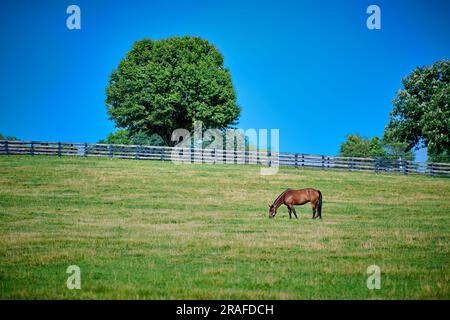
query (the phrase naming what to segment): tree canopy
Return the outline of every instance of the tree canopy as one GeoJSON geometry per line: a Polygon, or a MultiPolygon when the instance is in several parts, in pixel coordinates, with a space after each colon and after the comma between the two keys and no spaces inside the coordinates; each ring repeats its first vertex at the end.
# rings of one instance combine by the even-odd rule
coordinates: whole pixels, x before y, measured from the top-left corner
{"type": "Polygon", "coordinates": [[[240,108],[237,104],[235,91],[233,87],[229,70],[224,67],[224,60],[222,54],[211,44],[206,40],[196,37],[184,36],[155,41],[147,39],[136,42],[126,56],[110,76],[109,84],[106,90],[106,104],[109,115],[118,128],[126,129],[131,137],[143,132],[149,135],[156,133],[169,145],[173,144],[170,137],[174,129],[182,128],[192,131],[195,120],[202,121],[205,129],[210,128],[224,129],[235,124],[240,114],[240,108]]]}
{"type": "Polygon", "coordinates": [[[409,75],[402,80],[404,88],[399,90],[393,101],[394,107],[390,115],[390,120],[385,130],[384,139],[388,141],[406,143],[407,145],[407,150],[418,149],[425,146],[427,149],[429,157],[432,161],[437,159],[449,161],[450,147],[450,60],[439,61],[430,66],[417,68],[409,75]]]}

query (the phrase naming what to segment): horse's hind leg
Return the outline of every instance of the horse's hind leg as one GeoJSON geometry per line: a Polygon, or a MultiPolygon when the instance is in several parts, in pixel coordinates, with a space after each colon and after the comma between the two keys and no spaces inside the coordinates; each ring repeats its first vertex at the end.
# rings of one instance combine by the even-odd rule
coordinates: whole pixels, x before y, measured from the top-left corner
{"type": "Polygon", "coordinates": [[[312,202],[311,205],[313,212],[312,219],[313,219],[317,218],[316,214],[317,210],[317,203],[313,204],[312,202]]]}

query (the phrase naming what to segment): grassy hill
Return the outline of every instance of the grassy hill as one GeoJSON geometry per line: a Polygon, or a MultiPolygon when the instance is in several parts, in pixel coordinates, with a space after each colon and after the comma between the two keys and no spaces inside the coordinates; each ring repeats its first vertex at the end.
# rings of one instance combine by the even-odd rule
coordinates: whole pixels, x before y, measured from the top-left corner
{"type": "Polygon", "coordinates": [[[300,299],[323,298],[367,299],[394,298],[420,299],[425,298],[450,298],[450,180],[445,178],[335,171],[283,169],[276,176],[261,176],[257,166],[207,165],[176,165],[169,162],[108,159],[0,156],[0,299],[28,298],[113,299],[119,298],[140,299],[168,298],[219,299],[237,298],[300,299]],[[268,206],[286,187],[295,188],[314,187],[323,191],[323,221],[313,220],[309,204],[298,208],[299,220],[289,220],[286,207],[281,207],[275,219],[268,220],[268,206]],[[370,290],[366,288],[367,267],[374,264],[381,268],[381,290],[370,290]],[[81,290],[66,289],[67,268],[70,264],[81,267],[81,290]]]}

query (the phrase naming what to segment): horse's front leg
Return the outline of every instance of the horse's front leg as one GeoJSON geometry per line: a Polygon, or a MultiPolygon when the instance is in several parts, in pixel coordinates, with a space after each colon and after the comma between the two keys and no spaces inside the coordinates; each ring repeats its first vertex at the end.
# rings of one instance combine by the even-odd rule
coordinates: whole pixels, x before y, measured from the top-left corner
{"type": "Polygon", "coordinates": [[[285,206],[288,207],[289,215],[289,219],[292,219],[292,208],[293,208],[291,204],[291,206],[287,205],[285,206]]]}
{"type": "Polygon", "coordinates": [[[292,206],[292,210],[294,214],[296,219],[298,219],[294,206],[292,206]]]}
{"type": "Polygon", "coordinates": [[[290,219],[292,219],[292,212],[290,207],[288,206],[287,206],[290,219]]]}

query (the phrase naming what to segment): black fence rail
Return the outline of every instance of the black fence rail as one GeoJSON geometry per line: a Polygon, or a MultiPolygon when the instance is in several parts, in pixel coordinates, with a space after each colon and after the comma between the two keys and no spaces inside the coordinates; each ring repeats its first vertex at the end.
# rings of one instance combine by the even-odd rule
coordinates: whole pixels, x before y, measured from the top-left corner
{"type": "Polygon", "coordinates": [[[239,164],[255,164],[265,166],[287,166],[299,168],[303,167],[355,171],[388,172],[396,172],[404,174],[422,174],[436,176],[450,176],[450,164],[400,160],[330,156],[305,154],[299,153],[246,151],[192,148],[129,145],[80,143],[0,140],[0,155],[32,155],[65,156],[120,158],[147,160],[157,160],[181,162],[239,164]]]}

